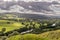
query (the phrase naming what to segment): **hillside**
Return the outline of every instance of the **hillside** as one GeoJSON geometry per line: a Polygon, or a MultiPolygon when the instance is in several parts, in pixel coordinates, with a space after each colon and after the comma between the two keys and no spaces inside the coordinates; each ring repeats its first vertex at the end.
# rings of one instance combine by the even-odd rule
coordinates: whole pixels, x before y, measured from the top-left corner
{"type": "Polygon", "coordinates": [[[60,30],[54,30],[56,31],[51,31],[40,34],[29,34],[19,35],[21,34],[14,36],[10,37],[6,40],[22,40],[20,39],[25,40],[37,40],[35,39],[40,40],[60,40],[60,30]]]}

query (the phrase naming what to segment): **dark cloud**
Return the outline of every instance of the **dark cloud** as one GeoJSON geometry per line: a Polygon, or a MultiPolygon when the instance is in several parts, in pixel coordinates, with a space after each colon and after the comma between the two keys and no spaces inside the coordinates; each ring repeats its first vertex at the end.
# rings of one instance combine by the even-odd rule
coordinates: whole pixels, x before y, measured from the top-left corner
{"type": "Polygon", "coordinates": [[[3,2],[0,4],[0,8],[4,10],[9,10],[9,6],[10,7],[14,5],[18,5],[24,7],[25,9],[32,10],[37,12],[41,12],[42,10],[47,11],[54,11],[52,10],[48,7],[52,4],[59,4],[59,3],[54,1],[52,2],[28,2],[28,3],[21,1],[18,2],[3,2]],[[31,8],[28,7],[31,6],[31,8]]]}

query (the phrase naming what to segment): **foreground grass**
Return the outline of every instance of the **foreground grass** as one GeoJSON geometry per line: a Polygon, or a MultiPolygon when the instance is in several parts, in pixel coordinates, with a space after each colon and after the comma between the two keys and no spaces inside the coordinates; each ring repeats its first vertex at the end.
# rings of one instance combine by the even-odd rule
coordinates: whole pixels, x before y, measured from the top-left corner
{"type": "Polygon", "coordinates": [[[47,32],[40,34],[39,33],[40,37],[44,38],[48,38],[50,40],[60,40],[60,30],[57,30],[53,31],[47,32]]]}
{"type": "Polygon", "coordinates": [[[40,35],[32,34],[27,34],[23,35],[19,35],[13,36],[9,38],[5,39],[8,40],[48,40],[48,38],[42,38],[38,36],[40,35]]]}
{"type": "Polygon", "coordinates": [[[19,35],[21,34],[18,35],[12,36],[6,39],[7,40],[60,40],[60,30],[54,30],[56,31],[51,31],[40,34],[29,34],[19,35]]]}

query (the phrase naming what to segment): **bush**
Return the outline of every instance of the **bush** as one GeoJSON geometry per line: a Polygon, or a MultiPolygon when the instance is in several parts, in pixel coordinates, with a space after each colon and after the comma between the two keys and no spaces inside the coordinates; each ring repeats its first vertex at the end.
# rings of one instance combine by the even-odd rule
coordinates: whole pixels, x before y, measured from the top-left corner
{"type": "Polygon", "coordinates": [[[3,34],[6,30],[6,28],[2,28],[1,32],[2,30],[3,34]]]}

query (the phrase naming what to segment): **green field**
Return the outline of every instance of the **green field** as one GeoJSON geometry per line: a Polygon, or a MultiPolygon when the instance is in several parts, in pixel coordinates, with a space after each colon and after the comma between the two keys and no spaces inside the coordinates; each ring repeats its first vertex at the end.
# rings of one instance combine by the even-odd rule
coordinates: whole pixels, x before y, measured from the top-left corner
{"type": "Polygon", "coordinates": [[[9,20],[0,20],[0,32],[2,28],[6,28],[6,33],[7,31],[10,31],[15,29],[21,28],[23,25],[20,22],[10,21],[9,20]],[[9,22],[7,23],[7,22],[9,22]],[[8,24],[9,23],[9,24],[8,24]]]}

